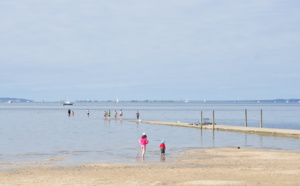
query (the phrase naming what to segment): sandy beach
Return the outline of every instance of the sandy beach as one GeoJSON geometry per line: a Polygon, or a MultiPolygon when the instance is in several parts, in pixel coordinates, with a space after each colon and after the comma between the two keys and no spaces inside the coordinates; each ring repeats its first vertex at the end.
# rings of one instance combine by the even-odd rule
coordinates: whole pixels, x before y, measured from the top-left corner
{"type": "MultiPolygon", "coordinates": [[[[168,160],[168,156],[160,162],[147,162],[147,158],[142,162],[131,164],[100,164],[72,166],[55,166],[40,164],[28,164],[24,169],[24,163],[16,163],[21,167],[0,171],[0,185],[37,185],[41,186],[48,185],[143,185],[299,185],[300,181],[300,151],[265,150],[249,149],[226,148],[222,149],[216,148],[186,152],[175,156],[175,160],[168,160]]],[[[10,166],[4,162],[1,162],[0,166],[10,166]]],[[[64,161],[59,159],[56,161],[64,161]]]]}

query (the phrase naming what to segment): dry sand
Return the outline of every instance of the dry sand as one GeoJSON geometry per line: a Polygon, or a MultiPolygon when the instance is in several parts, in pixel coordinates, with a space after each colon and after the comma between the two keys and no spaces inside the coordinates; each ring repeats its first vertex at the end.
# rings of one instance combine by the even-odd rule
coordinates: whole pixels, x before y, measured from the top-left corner
{"type": "MultiPolygon", "coordinates": [[[[269,150],[241,149],[232,148],[220,149],[209,149],[187,152],[176,156],[176,160],[172,161],[168,161],[168,155],[165,162],[148,163],[146,158],[144,162],[133,164],[122,164],[114,165],[110,164],[86,165],[66,167],[32,164],[25,168],[20,167],[10,170],[0,171],[0,185],[37,185],[42,186],[47,185],[51,186],[56,185],[135,185],[300,185],[300,152],[290,151],[269,150]]],[[[1,166],[6,164],[2,162],[1,166]]]]}

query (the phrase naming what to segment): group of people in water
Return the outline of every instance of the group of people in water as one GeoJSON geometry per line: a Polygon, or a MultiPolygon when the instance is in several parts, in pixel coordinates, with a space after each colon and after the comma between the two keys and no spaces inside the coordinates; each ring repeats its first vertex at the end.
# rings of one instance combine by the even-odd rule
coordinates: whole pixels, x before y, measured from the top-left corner
{"type": "MultiPolygon", "coordinates": [[[[111,113],[110,109],[107,113],[107,111],[104,111],[104,119],[110,119],[111,117],[111,113]]],[[[68,109],[68,116],[71,116],[71,112],[74,117],[75,112],[73,111],[70,110],[72,109],[68,109]]],[[[119,117],[121,121],[122,119],[123,113],[122,108],[119,113],[119,117]]],[[[115,109],[114,114],[114,118],[117,119],[118,115],[117,111],[115,109]]],[[[88,109],[86,109],[86,113],[89,118],[90,115],[90,110],[88,109]]]]}
{"type": "MultiPolygon", "coordinates": [[[[104,119],[111,119],[111,113],[110,109],[107,113],[107,111],[104,111],[103,115],[104,119]]],[[[119,119],[122,120],[123,113],[122,108],[119,112],[119,119]]],[[[114,114],[114,119],[117,119],[118,115],[118,112],[115,110],[113,114],[114,114]]]]}
{"type": "Polygon", "coordinates": [[[70,110],[69,108],[68,110],[68,116],[71,116],[71,111],[72,113],[73,117],[75,113],[75,112],[70,110]]]}
{"type": "MultiPolygon", "coordinates": [[[[121,108],[118,115],[118,111],[117,113],[116,109],[113,114],[114,115],[114,119],[117,119],[118,116],[119,115],[119,119],[122,120],[123,114],[123,112],[121,108]]],[[[109,109],[108,111],[104,111],[103,115],[104,119],[111,119],[111,112],[109,109]]],[[[138,110],[136,113],[137,120],[139,120],[140,115],[138,110]]]]}
{"type": "MultiPolygon", "coordinates": [[[[122,120],[123,114],[122,108],[119,112],[119,113],[115,110],[113,114],[114,118],[114,119],[118,119],[118,117],[119,115],[119,119],[122,120]]],[[[108,111],[104,111],[103,114],[103,118],[106,119],[111,119],[111,112],[109,109],[108,111]]],[[[71,116],[71,112],[74,117],[75,112],[73,111],[70,110],[72,109],[68,109],[68,116],[71,116]]],[[[136,113],[137,120],[139,120],[140,116],[140,114],[138,110],[136,113]]],[[[88,109],[86,109],[86,113],[89,118],[90,115],[90,110],[88,109]]]]}

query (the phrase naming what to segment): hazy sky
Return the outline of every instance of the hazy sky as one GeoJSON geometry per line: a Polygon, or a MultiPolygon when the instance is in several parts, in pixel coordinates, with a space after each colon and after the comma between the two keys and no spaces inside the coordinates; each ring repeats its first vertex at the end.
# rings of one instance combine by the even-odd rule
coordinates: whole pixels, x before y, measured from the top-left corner
{"type": "Polygon", "coordinates": [[[0,75],[0,97],[14,97],[32,99],[36,101],[44,100],[55,101],[68,97],[71,101],[87,99],[96,100],[132,100],[159,99],[178,100],[183,99],[196,100],[253,99],[300,98],[300,0],[253,0],[249,1],[233,0],[157,0],[150,1],[92,0],[0,0],[0,58],[1,62],[0,75]]]}

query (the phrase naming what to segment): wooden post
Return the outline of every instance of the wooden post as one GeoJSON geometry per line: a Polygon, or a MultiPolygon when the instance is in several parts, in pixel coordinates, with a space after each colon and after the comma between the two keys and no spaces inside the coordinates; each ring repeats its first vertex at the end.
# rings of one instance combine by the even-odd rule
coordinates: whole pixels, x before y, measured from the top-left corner
{"type": "Polygon", "coordinates": [[[215,120],[214,115],[214,111],[213,109],[212,116],[212,122],[213,128],[214,130],[215,120]]]}
{"type": "Polygon", "coordinates": [[[245,109],[245,127],[247,127],[247,109],[245,109]]]}
{"type": "Polygon", "coordinates": [[[200,124],[202,130],[203,118],[203,114],[201,110],[200,115],[200,124]]]}
{"type": "Polygon", "coordinates": [[[262,113],[262,109],[260,109],[260,128],[264,127],[262,125],[263,118],[262,113]]]}

